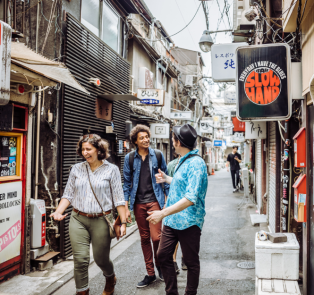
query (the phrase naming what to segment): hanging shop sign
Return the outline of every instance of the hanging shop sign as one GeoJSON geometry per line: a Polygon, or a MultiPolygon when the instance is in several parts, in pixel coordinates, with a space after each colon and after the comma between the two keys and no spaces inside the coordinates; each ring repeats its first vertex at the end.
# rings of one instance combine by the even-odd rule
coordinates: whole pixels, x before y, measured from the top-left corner
{"type": "Polygon", "coordinates": [[[142,104],[158,106],[164,106],[164,98],[165,94],[164,90],[158,89],[143,89],[139,88],[137,94],[137,98],[142,99],[136,103],[140,105],[142,104]]]}
{"type": "Polygon", "coordinates": [[[282,120],[290,118],[291,114],[290,81],[290,67],[291,63],[290,54],[290,47],[286,44],[269,44],[265,45],[239,47],[236,52],[237,66],[237,77],[236,81],[237,95],[237,116],[239,120],[246,121],[265,121],[282,120]]]}
{"type": "Polygon", "coordinates": [[[216,44],[212,45],[211,50],[212,74],[212,78],[214,82],[234,82],[236,78],[236,59],[235,57],[236,53],[236,49],[240,46],[244,46],[248,43],[230,43],[228,44],[216,44]]]}
{"type": "Polygon", "coordinates": [[[234,143],[240,143],[245,141],[245,139],[243,133],[237,132],[235,133],[234,134],[234,135],[230,137],[231,142],[234,143]]]}
{"type": "Polygon", "coordinates": [[[267,133],[266,122],[264,121],[254,121],[250,122],[245,122],[245,139],[266,139],[266,131],[267,133]]]}
{"type": "Polygon", "coordinates": [[[153,123],[155,124],[150,124],[151,139],[152,138],[160,138],[169,139],[169,134],[170,126],[169,124],[165,124],[153,123]]]}
{"type": "Polygon", "coordinates": [[[154,88],[154,75],[150,70],[145,67],[140,67],[139,69],[138,86],[139,88],[143,88],[147,89],[147,88],[151,89],[154,88]]]}
{"type": "Polygon", "coordinates": [[[0,184],[0,251],[0,264],[13,258],[20,255],[21,237],[21,215],[22,193],[22,181],[15,182],[5,183],[0,184]]]}
{"type": "Polygon", "coordinates": [[[203,120],[201,120],[200,123],[200,132],[203,133],[208,133],[212,134],[213,132],[213,126],[211,121],[203,120]]]}
{"type": "Polygon", "coordinates": [[[182,120],[186,120],[193,121],[193,112],[191,111],[185,111],[181,112],[171,112],[170,114],[170,118],[173,119],[182,120]]]}
{"type": "Polygon", "coordinates": [[[236,91],[225,91],[224,96],[224,103],[228,105],[232,105],[233,104],[235,105],[237,100],[236,99],[236,91]]]}
{"type": "Polygon", "coordinates": [[[223,141],[221,140],[214,140],[214,147],[222,147],[223,143],[223,141]]]}
{"type": "Polygon", "coordinates": [[[111,103],[105,100],[100,98],[96,98],[96,117],[102,119],[109,121],[113,120],[112,119],[112,111],[113,103],[111,103]]]}

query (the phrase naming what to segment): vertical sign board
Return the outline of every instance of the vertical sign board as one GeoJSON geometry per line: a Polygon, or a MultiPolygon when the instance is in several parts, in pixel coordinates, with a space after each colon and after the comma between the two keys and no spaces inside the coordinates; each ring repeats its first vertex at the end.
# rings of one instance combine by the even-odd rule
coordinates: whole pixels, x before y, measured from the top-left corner
{"type": "Polygon", "coordinates": [[[211,50],[212,75],[213,82],[234,82],[236,78],[236,59],[235,57],[236,53],[236,49],[240,46],[244,46],[248,43],[229,43],[227,44],[216,44],[212,45],[211,50]]]}
{"type": "Polygon", "coordinates": [[[237,96],[237,116],[240,121],[262,121],[285,120],[291,117],[290,78],[290,67],[291,63],[290,52],[290,47],[286,44],[268,44],[264,45],[239,47],[236,54],[237,64],[237,76],[236,80],[237,96]]]}
{"type": "Polygon", "coordinates": [[[267,135],[267,129],[265,120],[260,122],[256,121],[254,122],[245,122],[245,139],[266,139],[267,135]]]}
{"type": "Polygon", "coordinates": [[[22,228],[21,219],[22,191],[22,181],[15,182],[5,183],[0,184],[0,264],[13,258],[20,255],[21,237],[21,226],[22,228]]]}
{"type": "Polygon", "coordinates": [[[167,123],[164,124],[160,123],[152,123],[154,124],[150,124],[151,139],[152,138],[160,138],[169,139],[170,133],[170,125],[167,123]]]}
{"type": "Polygon", "coordinates": [[[11,43],[12,31],[10,26],[4,22],[0,21],[0,105],[4,105],[8,103],[10,99],[10,80],[11,60],[11,43]]]}

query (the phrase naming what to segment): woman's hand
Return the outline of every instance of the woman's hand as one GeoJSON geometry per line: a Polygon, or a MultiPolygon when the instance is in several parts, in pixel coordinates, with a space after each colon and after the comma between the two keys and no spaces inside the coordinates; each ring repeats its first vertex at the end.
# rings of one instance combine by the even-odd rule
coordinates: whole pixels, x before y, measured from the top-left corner
{"type": "Polygon", "coordinates": [[[122,224],[120,228],[120,238],[121,238],[126,235],[126,224],[122,224]]]}
{"type": "Polygon", "coordinates": [[[50,216],[51,217],[55,218],[54,219],[54,220],[59,221],[63,220],[68,214],[63,215],[57,212],[53,212],[55,213],[51,213],[50,216]]]}
{"type": "Polygon", "coordinates": [[[155,174],[156,179],[156,183],[158,184],[167,182],[166,181],[167,175],[162,171],[159,169],[158,170],[159,173],[157,174],[155,174]]]}
{"type": "Polygon", "coordinates": [[[130,211],[127,207],[125,210],[126,214],[124,215],[126,215],[126,219],[127,223],[132,223],[132,219],[130,211]]]}

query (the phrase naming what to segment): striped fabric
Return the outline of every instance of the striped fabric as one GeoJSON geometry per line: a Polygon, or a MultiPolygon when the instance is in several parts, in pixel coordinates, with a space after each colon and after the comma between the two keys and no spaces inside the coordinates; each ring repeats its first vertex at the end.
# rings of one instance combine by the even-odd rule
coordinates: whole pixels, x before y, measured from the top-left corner
{"type": "Polygon", "coordinates": [[[102,165],[93,172],[87,162],[78,163],[72,167],[66,187],[62,198],[66,199],[71,203],[73,207],[82,212],[89,213],[101,213],[102,211],[93,194],[88,178],[86,167],[87,167],[91,183],[95,193],[102,206],[104,211],[112,210],[112,199],[109,185],[111,185],[111,189],[113,196],[115,207],[125,205],[124,197],[121,180],[121,176],[118,167],[104,160],[102,165]]]}

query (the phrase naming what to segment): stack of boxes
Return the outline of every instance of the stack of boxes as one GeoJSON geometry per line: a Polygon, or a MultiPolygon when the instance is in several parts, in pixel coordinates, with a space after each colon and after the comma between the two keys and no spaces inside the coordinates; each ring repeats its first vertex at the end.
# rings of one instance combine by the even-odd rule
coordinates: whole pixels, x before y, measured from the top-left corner
{"type": "Polygon", "coordinates": [[[259,241],[257,233],[255,239],[255,252],[256,274],[256,295],[282,295],[286,294],[293,295],[301,295],[300,289],[298,285],[299,273],[299,251],[300,247],[295,235],[291,233],[284,233],[287,237],[287,242],[277,243],[273,243],[269,240],[263,241],[259,241]]]}

